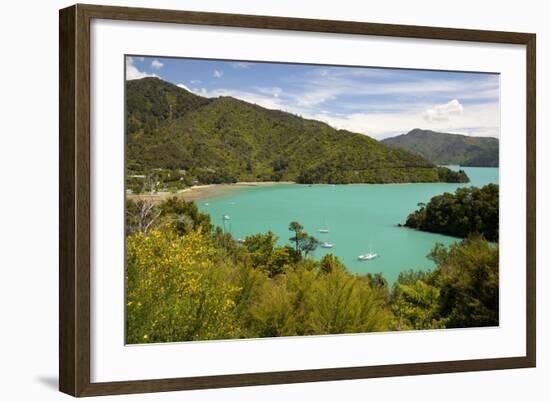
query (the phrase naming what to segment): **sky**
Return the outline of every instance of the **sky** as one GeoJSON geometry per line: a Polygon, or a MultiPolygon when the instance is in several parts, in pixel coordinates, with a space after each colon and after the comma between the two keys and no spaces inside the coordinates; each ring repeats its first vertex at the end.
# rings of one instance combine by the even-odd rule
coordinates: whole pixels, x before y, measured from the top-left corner
{"type": "Polygon", "coordinates": [[[284,110],[303,117],[323,121],[336,128],[365,134],[378,139],[406,133],[415,128],[468,135],[500,137],[499,74],[359,67],[207,60],[176,58],[127,56],[126,61],[126,79],[131,80],[151,76],[155,76],[205,97],[230,96],[271,109],[284,110]]]}

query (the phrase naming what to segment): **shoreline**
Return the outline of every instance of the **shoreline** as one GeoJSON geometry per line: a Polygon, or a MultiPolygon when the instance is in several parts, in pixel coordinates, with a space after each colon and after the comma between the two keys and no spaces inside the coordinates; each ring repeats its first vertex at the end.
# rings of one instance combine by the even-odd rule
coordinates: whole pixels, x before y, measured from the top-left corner
{"type": "Polygon", "coordinates": [[[148,200],[154,203],[160,202],[172,197],[176,197],[188,201],[198,201],[212,198],[220,196],[232,191],[248,187],[263,187],[284,184],[295,184],[295,182],[289,181],[267,181],[263,182],[238,182],[230,184],[213,184],[197,185],[186,188],[176,192],[158,192],[153,194],[149,193],[139,194],[126,194],[126,199],[137,200],[148,200]]]}
{"type": "Polygon", "coordinates": [[[424,184],[433,184],[437,183],[441,184],[458,185],[469,185],[471,182],[459,183],[435,182],[411,182],[379,183],[360,183],[338,184],[319,183],[311,184],[301,184],[291,181],[259,181],[255,182],[238,182],[230,184],[210,184],[196,185],[174,192],[165,192],[134,194],[126,194],[126,199],[135,200],[147,200],[154,203],[158,203],[172,197],[176,197],[188,201],[199,201],[219,197],[233,191],[249,187],[266,187],[280,185],[301,185],[308,186],[327,185],[334,186],[343,185],[347,186],[360,185],[382,185],[386,186],[399,185],[424,184]]]}
{"type": "MultiPolygon", "coordinates": [[[[172,197],[176,197],[188,201],[199,201],[219,197],[236,190],[248,187],[263,187],[274,186],[284,184],[315,186],[320,185],[329,185],[333,186],[340,185],[382,185],[386,186],[391,185],[429,184],[439,183],[453,185],[472,185],[471,181],[463,183],[433,182],[412,182],[376,183],[360,183],[338,184],[330,184],[326,183],[320,184],[298,184],[293,181],[241,181],[236,183],[226,184],[210,184],[196,185],[174,192],[164,192],[136,194],[126,194],[125,197],[130,200],[147,200],[154,203],[158,203],[172,197]]],[[[477,168],[485,168],[483,167],[474,167],[477,168]]]]}

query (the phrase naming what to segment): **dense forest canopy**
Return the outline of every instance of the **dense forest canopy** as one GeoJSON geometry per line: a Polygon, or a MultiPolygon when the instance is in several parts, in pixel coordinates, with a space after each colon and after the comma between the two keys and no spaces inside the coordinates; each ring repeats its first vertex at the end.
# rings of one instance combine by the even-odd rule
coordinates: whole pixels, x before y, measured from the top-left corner
{"type": "Polygon", "coordinates": [[[159,204],[152,204],[145,201],[127,201],[126,228],[126,343],[172,342],[177,341],[329,334],[458,327],[498,326],[498,246],[489,243],[480,236],[472,236],[447,248],[437,245],[430,255],[437,267],[431,272],[408,271],[401,273],[396,283],[390,287],[382,274],[357,275],[349,272],[337,257],[328,254],[319,260],[312,258],[308,247],[310,237],[299,222],[289,222],[289,245],[277,246],[277,238],[271,232],[252,235],[239,242],[219,227],[214,228],[208,215],[200,213],[194,203],[173,198],[159,204]]]}
{"type": "Polygon", "coordinates": [[[462,135],[437,132],[429,130],[413,129],[410,133],[384,139],[382,142],[387,145],[392,147],[406,150],[422,156],[434,163],[440,165],[456,165],[474,167],[499,167],[499,139],[490,137],[477,137],[462,135]]]}
{"type": "Polygon", "coordinates": [[[466,188],[458,188],[455,193],[446,193],[434,197],[426,204],[419,204],[420,208],[409,215],[405,224],[409,227],[421,230],[455,236],[464,238],[475,233],[481,234],[489,241],[497,242],[499,234],[499,186],[495,184],[489,184],[479,188],[474,187],[466,188]]]}
{"type": "Polygon", "coordinates": [[[127,81],[126,92],[127,116],[126,149],[127,186],[137,192],[145,176],[155,175],[154,179],[168,188],[177,188],[198,183],[229,183],[239,181],[294,181],[302,183],[379,183],[402,182],[468,182],[465,172],[454,172],[445,168],[439,168],[421,156],[401,149],[391,148],[365,135],[335,129],[324,123],[276,110],[271,110],[230,97],[204,98],[157,78],[145,78],[127,81]]]}

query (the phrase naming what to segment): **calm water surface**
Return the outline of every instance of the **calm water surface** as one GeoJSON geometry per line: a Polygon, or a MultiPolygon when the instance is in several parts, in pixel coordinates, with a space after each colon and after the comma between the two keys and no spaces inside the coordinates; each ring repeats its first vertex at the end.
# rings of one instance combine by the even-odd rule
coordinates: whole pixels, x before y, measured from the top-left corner
{"type": "Polygon", "coordinates": [[[236,238],[243,238],[249,235],[270,230],[278,236],[280,244],[289,244],[288,222],[295,220],[300,222],[307,232],[324,241],[334,244],[332,249],[317,248],[314,257],[319,258],[328,252],[337,255],[349,269],[357,273],[382,272],[390,284],[396,279],[400,271],[408,269],[426,270],[432,268],[433,264],[426,256],[437,241],[447,245],[457,240],[456,238],[398,227],[397,223],[404,223],[408,214],[417,209],[418,202],[427,202],[435,195],[453,191],[460,186],[480,186],[490,183],[498,183],[499,168],[463,168],[472,181],[467,184],[430,183],[426,184],[364,184],[342,185],[313,185],[283,184],[266,187],[251,187],[229,193],[220,197],[198,201],[200,211],[210,214],[214,224],[225,227],[236,238]],[[379,258],[369,261],[358,261],[356,256],[371,251],[378,253],[379,258]],[[329,234],[318,233],[318,229],[329,229],[329,234]],[[223,221],[222,216],[226,214],[230,216],[230,221],[223,221]]]}

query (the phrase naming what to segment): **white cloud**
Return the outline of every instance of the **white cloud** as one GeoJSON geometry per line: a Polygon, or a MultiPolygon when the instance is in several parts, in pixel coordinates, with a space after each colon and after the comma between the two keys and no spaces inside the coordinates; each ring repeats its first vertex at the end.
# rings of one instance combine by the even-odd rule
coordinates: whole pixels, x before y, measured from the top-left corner
{"type": "Polygon", "coordinates": [[[475,136],[488,136],[499,137],[500,129],[500,123],[498,103],[471,105],[460,114],[456,114],[449,120],[438,120],[426,121],[422,112],[411,110],[392,112],[383,112],[340,114],[318,113],[309,117],[323,121],[334,127],[366,134],[377,139],[381,139],[392,136],[406,133],[414,128],[430,129],[441,132],[454,133],[475,136]]]}
{"type": "Polygon", "coordinates": [[[161,69],[164,65],[163,63],[155,59],[155,60],[152,61],[151,66],[154,69],[161,69]]]}
{"type": "Polygon", "coordinates": [[[177,83],[177,86],[190,92],[193,92],[193,90],[188,87],[184,84],[183,83],[179,83],[178,85],[177,83]]]}
{"type": "Polygon", "coordinates": [[[126,79],[128,80],[132,80],[139,79],[147,77],[155,77],[160,78],[159,76],[155,74],[151,74],[144,72],[140,71],[134,64],[134,59],[131,57],[127,57],[126,60],[126,79]]]}
{"type": "Polygon", "coordinates": [[[301,107],[305,107],[307,108],[316,106],[330,100],[334,100],[339,94],[339,90],[334,88],[324,88],[320,87],[320,88],[293,95],[296,103],[301,107]]]}
{"type": "Polygon", "coordinates": [[[281,110],[298,114],[297,110],[290,108],[279,98],[273,96],[260,93],[229,89],[220,88],[213,90],[208,90],[205,88],[201,88],[200,90],[196,90],[195,93],[202,96],[212,98],[223,96],[229,96],[270,109],[281,110]]]}
{"type": "Polygon", "coordinates": [[[196,84],[201,83],[201,80],[191,80],[190,83],[192,84],[196,84]]]}
{"type": "Polygon", "coordinates": [[[247,69],[251,67],[252,65],[252,63],[242,62],[233,62],[235,63],[231,63],[232,68],[237,69],[247,69]]]}
{"type": "MultiPolygon", "coordinates": [[[[374,70],[324,67],[307,74],[286,76],[275,86],[260,86],[232,88],[192,89],[195,93],[207,97],[230,96],[271,109],[282,110],[308,118],[323,121],[336,128],[366,134],[378,139],[405,133],[414,128],[432,129],[436,131],[465,134],[475,136],[499,136],[500,127],[499,94],[498,80],[493,76],[481,76],[466,81],[454,78],[440,79],[425,76],[417,78],[404,71],[374,70]],[[378,79],[364,79],[371,77],[378,79]]],[[[215,69],[212,76],[219,78],[223,75],[223,71],[215,69]]],[[[190,84],[199,84],[197,79],[190,84]]]]}
{"type": "MultiPolygon", "coordinates": [[[[378,139],[405,133],[415,128],[431,129],[436,131],[469,135],[474,136],[490,136],[499,137],[500,123],[498,102],[473,105],[469,105],[466,110],[456,99],[444,104],[436,106],[424,104],[401,104],[399,109],[389,107],[385,104],[378,106],[372,104],[372,111],[362,112],[350,112],[336,113],[330,109],[313,107],[304,107],[305,102],[298,102],[294,96],[288,94],[277,87],[256,87],[254,91],[226,89],[221,88],[210,90],[203,88],[194,92],[200,95],[208,97],[230,96],[271,109],[286,111],[307,118],[322,121],[338,129],[346,129],[353,132],[362,133],[378,139]],[[430,121],[425,120],[425,111],[435,109],[440,116],[446,115],[453,118],[435,118],[430,121]]],[[[323,98],[319,93],[319,99],[323,98]]]]}
{"type": "Polygon", "coordinates": [[[283,90],[281,88],[277,87],[257,87],[258,92],[263,94],[275,97],[279,97],[283,92],[283,90]]]}
{"type": "Polygon", "coordinates": [[[431,97],[468,100],[488,100],[499,99],[499,85],[494,76],[485,76],[477,78],[475,82],[456,79],[414,78],[401,71],[376,70],[347,68],[334,68],[316,69],[310,76],[292,76],[287,79],[294,89],[296,101],[306,108],[343,96],[394,96],[423,99],[431,97]],[[382,79],[366,79],[364,78],[384,78],[382,79]]]}
{"type": "Polygon", "coordinates": [[[463,114],[463,107],[457,99],[453,99],[447,103],[435,106],[424,111],[423,116],[424,120],[429,122],[440,121],[448,121],[454,116],[458,116],[463,114]]]}

